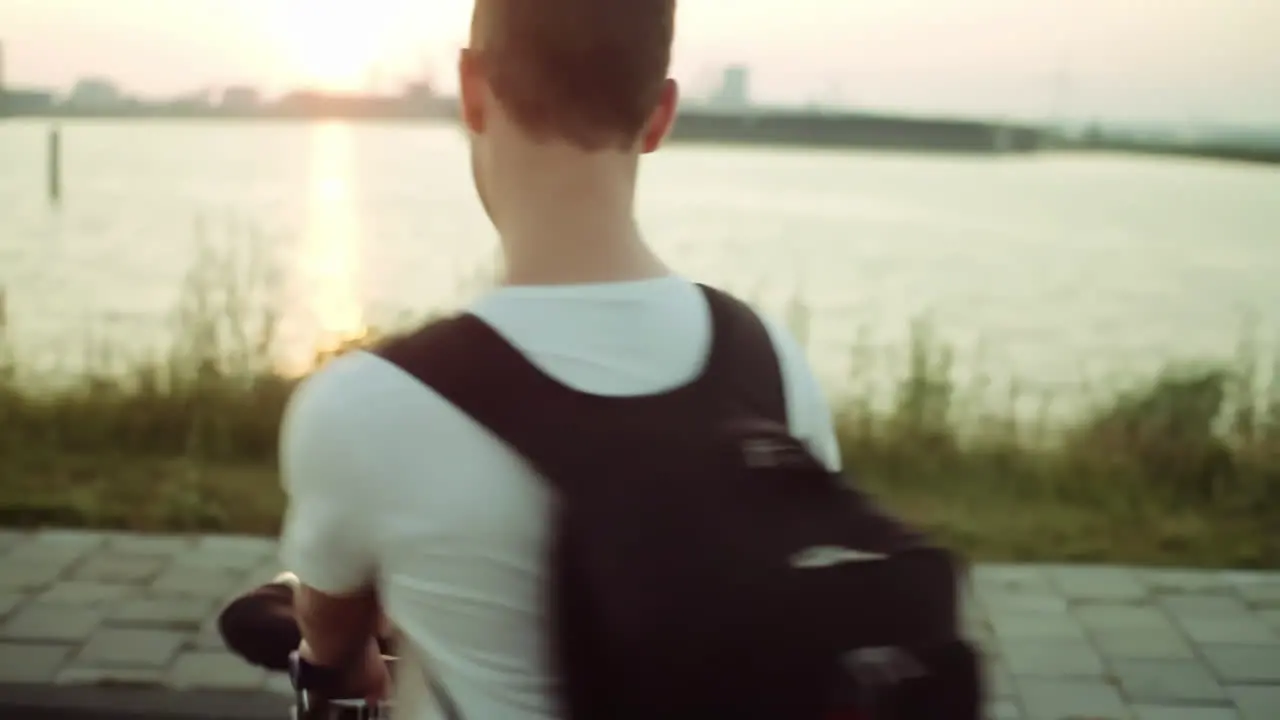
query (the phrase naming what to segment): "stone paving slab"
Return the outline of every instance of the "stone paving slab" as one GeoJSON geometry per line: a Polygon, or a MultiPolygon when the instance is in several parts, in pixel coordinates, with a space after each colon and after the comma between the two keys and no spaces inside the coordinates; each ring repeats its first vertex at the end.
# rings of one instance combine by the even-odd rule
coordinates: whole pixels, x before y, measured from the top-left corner
{"type": "Polygon", "coordinates": [[[1113,675],[1124,695],[1136,701],[1157,705],[1166,702],[1212,705],[1221,703],[1227,699],[1226,692],[1208,668],[1194,660],[1120,660],[1112,664],[1113,675]]]}
{"type": "Polygon", "coordinates": [[[1164,707],[1144,705],[1137,705],[1133,708],[1136,716],[1134,720],[1241,720],[1241,715],[1235,709],[1229,708],[1195,707],[1164,707]]]}
{"type": "Polygon", "coordinates": [[[70,689],[66,686],[28,685],[0,685],[0,716],[6,720],[66,720],[71,717],[92,720],[278,720],[288,717],[289,700],[275,693],[233,691],[181,690],[120,685],[86,685],[70,689]]]}
{"type": "MultiPolygon", "coordinates": [[[[992,720],[1061,720],[1081,717],[1104,720],[1280,720],[1280,571],[1207,571],[1086,566],[991,564],[976,566],[964,612],[966,628],[986,652],[992,720]]],[[[12,693],[59,696],[30,688],[141,688],[196,696],[206,691],[279,697],[288,690],[286,679],[243,664],[226,650],[216,632],[216,613],[229,598],[273,577],[279,569],[274,541],[247,537],[152,535],[47,530],[36,532],[0,531],[0,714],[12,693]]]]}

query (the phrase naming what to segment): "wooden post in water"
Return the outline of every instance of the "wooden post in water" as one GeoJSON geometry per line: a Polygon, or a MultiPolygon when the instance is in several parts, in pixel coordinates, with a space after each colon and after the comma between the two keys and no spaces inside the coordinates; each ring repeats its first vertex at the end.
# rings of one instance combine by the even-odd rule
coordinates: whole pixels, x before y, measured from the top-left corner
{"type": "Polygon", "coordinates": [[[47,166],[48,194],[49,202],[55,205],[60,204],[62,192],[61,163],[61,144],[60,127],[55,125],[50,128],[48,139],[47,166]]]}

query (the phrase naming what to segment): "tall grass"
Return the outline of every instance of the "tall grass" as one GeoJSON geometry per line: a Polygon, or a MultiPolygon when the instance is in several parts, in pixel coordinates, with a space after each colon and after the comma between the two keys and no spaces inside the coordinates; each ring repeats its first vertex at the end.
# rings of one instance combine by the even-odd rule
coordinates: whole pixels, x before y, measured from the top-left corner
{"type": "MultiPolygon", "coordinates": [[[[989,377],[960,388],[954,369],[955,353],[923,323],[915,324],[888,406],[868,400],[885,379],[874,372],[865,335],[852,347],[848,391],[834,411],[845,462],[883,500],[980,557],[1134,560],[1186,564],[1280,565],[1280,543],[1272,529],[1280,523],[1280,366],[1264,363],[1255,337],[1241,343],[1233,363],[1171,367],[1148,379],[1112,389],[1091,411],[1070,422],[1053,422],[1052,398],[1031,397],[1011,380],[1002,402],[974,405],[973,397],[991,395],[989,377]]],[[[272,470],[280,417],[296,380],[277,372],[279,312],[262,291],[263,277],[235,255],[205,250],[182,287],[172,344],[153,358],[109,353],[70,383],[34,384],[25,377],[22,352],[5,335],[0,299],[0,523],[274,532],[282,504],[272,470]]],[[[312,366],[371,339],[374,335],[317,352],[312,366]]],[[[802,323],[808,311],[797,305],[790,314],[802,323]]],[[[1082,388],[1073,396],[1099,395],[1099,388],[1082,388]]]]}

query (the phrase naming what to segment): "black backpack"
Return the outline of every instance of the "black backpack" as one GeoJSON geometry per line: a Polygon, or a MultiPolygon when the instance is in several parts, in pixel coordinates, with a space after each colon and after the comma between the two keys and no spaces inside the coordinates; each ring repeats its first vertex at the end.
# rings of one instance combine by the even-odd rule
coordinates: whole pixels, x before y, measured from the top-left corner
{"type": "Polygon", "coordinates": [[[749,306],[705,286],[715,336],[705,369],[694,382],[667,392],[641,397],[603,397],[572,390],[541,372],[480,319],[467,313],[440,321],[383,346],[378,354],[423,381],[522,455],[557,491],[549,572],[552,659],[563,685],[558,691],[567,720],[833,720],[977,720],[983,705],[978,661],[959,631],[960,566],[956,558],[880,510],[844,475],[829,473],[788,430],[781,375],[768,332],[749,306]]]}

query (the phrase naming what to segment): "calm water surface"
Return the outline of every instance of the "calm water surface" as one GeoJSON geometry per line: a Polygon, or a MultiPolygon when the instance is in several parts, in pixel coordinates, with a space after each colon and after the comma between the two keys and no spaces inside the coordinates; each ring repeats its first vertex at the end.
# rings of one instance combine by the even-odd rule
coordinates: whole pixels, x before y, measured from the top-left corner
{"type": "MultiPolygon", "coordinates": [[[[780,314],[799,296],[810,309],[809,346],[822,374],[837,382],[848,373],[849,348],[859,336],[877,346],[900,349],[912,317],[929,316],[941,336],[956,342],[962,360],[991,373],[1050,385],[1176,359],[1231,353],[1248,312],[1258,316],[1269,336],[1280,329],[1280,170],[1269,167],[1104,155],[1054,155],[1008,159],[679,146],[655,155],[643,170],[640,212],[644,229],[668,259],[687,274],[741,291],[780,314]]],[[[136,348],[158,343],[167,331],[182,279],[196,261],[199,238],[248,246],[275,271],[273,291],[285,311],[286,349],[297,351],[324,334],[345,334],[403,311],[419,312],[460,301],[473,289],[464,281],[494,256],[494,239],[470,186],[465,142],[453,127],[319,124],[74,124],[64,127],[65,201],[53,212],[44,199],[44,125],[0,123],[0,286],[7,288],[9,329],[24,355],[48,363],[73,363],[90,332],[136,348]]],[[[884,355],[882,374],[902,364],[884,355]]]]}

